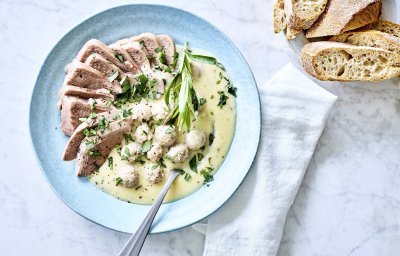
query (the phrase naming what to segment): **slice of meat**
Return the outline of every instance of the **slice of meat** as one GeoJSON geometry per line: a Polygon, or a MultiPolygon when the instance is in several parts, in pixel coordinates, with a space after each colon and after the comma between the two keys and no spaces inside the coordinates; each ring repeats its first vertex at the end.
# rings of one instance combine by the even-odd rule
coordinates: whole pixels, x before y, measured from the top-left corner
{"type": "Polygon", "coordinates": [[[69,70],[64,82],[65,85],[69,85],[91,89],[107,89],[113,93],[121,93],[121,88],[118,83],[114,83],[110,82],[106,76],[97,70],[85,64],[80,62],[74,61],[69,68],[69,70]]]}
{"type": "Polygon", "coordinates": [[[144,48],[147,50],[148,56],[147,56],[149,60],[152,65],[158,65],[160,64],[157,51],[155,50],[160,46],[157,39],[155,35],[151,33],[142,33],[142,34],[132,37],[131,39],[144,45],[144,48]]]}
{"type": "Polygon", "coordinates": [[[146,49],[141,47],[138,42],[136,42],[131,40],[126,43],[121,44],[121,48],[125,50],[131,57],[136,64],[141,69],[143,73],[147,73],[151,72],[151,68],[149,60],[147,57],[148,54],[146,49]]]}
{"type": "Polygon", "coordinates": [[[174,57],[176,50],[175,44],[173,40],[170,36],[163,34],[159,35],[156,36],[156,37],[159,44],[163,49],[164,55],[165,53],[165,58],[167,62],[168,65],[172,65],[174,61],[174,57]]]}
{"type": "Polygon", "coordinates": [[[106,119],[110,122],[114,122],[118,120],[121,120],[121,114],[120,110],[110,110],[108,111],[99,113],[95,119],[94,118],[92,122],[83,122],[75,129],[66,145],[62,158],[65,161],[70,161],[76,158],[79,150],[79,147],[82,141],[85,137],[84,131],[86,128],[95,129],[97,127],[99,119],[104,117],[106,119]]]}
{"type": "Polygon", "coordinates": [[[90,137],[84,139],[80,145],[76,165],[76,174],[79,176],[88,176],[94,172],[105,162],[107,157],[111,151],[116,145],[122,141],[123,135],[130,132],[132,123],[132,118],[128,118],[126,119],[117,121],[110,123],[108,128],[106,128],[102,134],[90,137]]]}
{"type": "Polygon", "coordinates": [[[86,64],[102,73],[108,77],[109,77],[117,71],[120,73],[125,74],[124,72],[120,70],[117,66],[102,56],[98,54],[92,54],[86,59],[85,64],[86,64]]]}
{"type": "Polygon", "coordinates": [[[92,54],[86,61],[85,63],[90,66],[104,74],[108,77],[109,77],[114,74],[117,69],[119,73],[117,78],[115,79],[119,81],[120,81],[126,76],[128,77],[131,83],[132,84],[136,84],[136,80],[132,74],[126,73],[121,70],[116,66],[112,63],[100,55],[96,54],[92,54]]]}
{"type": "MultiPolygon", "coordinates": [[[[89,100],[82,99],[77,97],[69,96],[63,96],[61,103],[61,126],[62,130],[66,135],[71,136],[74,131],[80,124],[79,118],[84,118],[89,116],[91,112],[91,106],[89,100]]],[[[105,101],[97,99],[93,101],[95,102],[93,112],[97,113],[106,111],[110,109],[110,107],[107,107],[105,101]]]]}
{"type": "Polygon", "coordinates": [[[126,67],[124,63],[119,60],[115,55],[113,51],[106,45],[100,41],[95,39],[91,39],[85,44],[79,52],[75,59],[81,62],[85,62],[88,57],[93,53],[96,53],[102,56],[117,66],[121,69],[126,72],[130,71],[129,67],[126,67]]]}
{"type": "Polygon", "coordinates": [[[123,60],[125,66],[129,68],[129,72],[133,73],[135,74],[140,73],[140,67],[136,65],[136,64],[132,58],[129,53],[127,53],[124,49],[123,50],[119,44],[114,43],[114,44],[109,45],[109,48],[113,51],[116,56],[119,56],[120,60],[123,60]]]}
{"type": "Polygon", "coordinates": [[[65,96],[74,96],[86,99],[92,98],[95,99],[114,100],[115,96],[108,91],[110,90],[104,89],[88,89],[86,88],[69,85],[63,85],[60,92],[60,98],[61,98],[65,96]]]}

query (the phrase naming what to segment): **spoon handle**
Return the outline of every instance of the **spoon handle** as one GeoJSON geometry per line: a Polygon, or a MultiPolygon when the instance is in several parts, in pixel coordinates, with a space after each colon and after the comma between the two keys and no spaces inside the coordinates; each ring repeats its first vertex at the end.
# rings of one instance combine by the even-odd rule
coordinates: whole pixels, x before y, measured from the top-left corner
{"type": "Polygon", "coordinates": [[[168,179],[164,185],[160,193],[153,204],[153,205],[149,212],[138,229],[130,238],[124,247],[117,256],[137,256],[140,252],[148,233],[152,223],[155,217],[170,186],[175,179],[179,175],[179,171],[171,170],[170,174],[168,179]]]}

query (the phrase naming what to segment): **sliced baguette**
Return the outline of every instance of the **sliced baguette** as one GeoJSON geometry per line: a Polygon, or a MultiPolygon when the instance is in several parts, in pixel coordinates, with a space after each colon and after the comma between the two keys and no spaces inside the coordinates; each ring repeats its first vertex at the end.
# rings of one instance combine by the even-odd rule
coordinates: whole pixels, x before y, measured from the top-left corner
{"type": "Polygon", "coordinates": [[[307,72],[314,77],[320,80],[341,81],[379,81],[400,75],[400,55],[382,49],[362,46],[356,46],[335,42],[323,41],[308,44],[302,49],[301,56],[302,65],[307,72]]]}
{"type": "Polygon", "coordinates": [[[287,28],[286,17],[284,7],[284,0],[277,0],[274,6],[273,16],[274,32],[274,33],[278,33],[282,31],[287,28]]]}
{"type": "Polygon", "coordinates": [[[373,23],[368,26],[367,28],[377,30],[383,32],[388,33],[399,38],[400,38],[400,24],[399,24],[384,20],[380,20],[378,21],[373,23]]]}
{"type": "Polygon", "coordinates": [[[294,29],[288,26],[286,30],[286,38],[289,40],[295,39],[298,34],[302,31],[301,29],[297,30],[298,29],[294,29]]]}
{"type": "Polygon", "coordinates": [[[294,30],[298,30],[307,29],[313,24],[324,11],[328,0],[312,0],[314,1],[306,0],[284,0],[284,6],[286,14],[288,26],[294,30]]]}
{"type": "Polygon", "coordinates": [[[382,32],[375,30],[369,30],[367,31],[347,32],[343,34],[332,37],[330,41],[340,42],[358,46],[364,46],[381,48],[395,53],[400,54],[400,39],[390,34],[382,32]]]}
{"type": "Polygon", "coordinates": [[[344,32],[362,27],[378,20],[381,13],[382,4],[381,0],[330,0],[323,15],[310,27],[306,34],[306,38],[311,38],[329,36],[338,35],[344,32]]]}

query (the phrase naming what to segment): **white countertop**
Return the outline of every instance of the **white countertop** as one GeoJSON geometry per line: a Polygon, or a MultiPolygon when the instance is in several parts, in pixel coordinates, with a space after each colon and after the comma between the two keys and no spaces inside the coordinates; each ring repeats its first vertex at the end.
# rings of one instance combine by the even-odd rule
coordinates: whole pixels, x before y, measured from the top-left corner
{"type": "MultiPolygon", "coordinates": [[[[279,255],[400,255],[400,88],[392,81],[382,86],[370,85],[339,85],[325,82],[322,86],[339,96],[313,158],[294,204],[291,209],[284,233],[279,255]]],[[[60,201],[51,190],[41,173],[30,144],[28,125],[29,100],[36,76],[43,61],[54,44],[70,29],[84,19],[110,7],[134,1],[108,1],[104,0],[84,1],[21,1],[1,0],[0,5],[0,48],[3,56],[0,60],[1,87],[0,102],[1,123],[0,128],[0,255],[14,256],[25,255],[116,255],[129,235],[112,231],[92,223],[76,214],[60,201]]],[[[277,71],[288,62],[298,63],[297,57],[292,55],[282,35],[273,35],[272,30],[272,0],[233,0],[227,5],[217,0],[189,1],[159,1],[190,11],[210,21],[227,34],[236,44],[248,61],[260,87],[277,71]]],[[[141,255],[202,255],[204,236],[189,228],[149,237],[141,255]]]]}

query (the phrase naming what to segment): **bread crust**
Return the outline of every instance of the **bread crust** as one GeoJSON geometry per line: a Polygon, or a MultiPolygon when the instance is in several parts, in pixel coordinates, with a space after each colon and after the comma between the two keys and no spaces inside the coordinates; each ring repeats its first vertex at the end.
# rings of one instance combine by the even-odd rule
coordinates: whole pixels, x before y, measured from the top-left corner
{"type": "Polygon", "coordinates": [[[274,33],[278,33],[282,31],[287,28],[286,15],[285,16],[284,4],[284,0],[277,0],[274,5],[273,17],[274,33]]]}
{"type": "Polygon", "coordinates": [[[330,0],[327,5],[325,11],[313,25],[308,30],[306,34],[306,38],[311,38],[329,36],[338,35],[344,32],[365,26],[378,20],[381,13],[382,4],[381,0],[330,0]]]}
{"type": "Polygon", "coordinates": [[[301,58],[302,64],[306,72],[317,79],[325,81],[380,81],[400,75],[400,55],[379,48],[360,46],[355,46],[343,43],[324,41],[311,43],[303,47],[301,54],[301,58]],[[337,59],[330,62],[331,57],[333,58],[341,54],[345,56],[346,60],[336,64],[337,59]],[[358,72],[368,72],[367,75],[363,74],[354,74],[358,72]],[[325,60],[329,60],[329,62],[320,61],[321,57],[325,60]],[[335,68],[333,72],[332,71],[331,67],[335,68]]]}
{"type": "Polygon", "coordinates": [[[284,6],[286,15],[286,19],[289,27],[296,31],[307,29],[317,20],[324,11],[327,4],[328,0],[319,0],[312,2],[303,1],[299,0],[298,1],[292,0],[284,0],[284,6]]]}
{"type": "Polygon", "coordinates": [[[365,31],[360,31],[346,32],[342,34],[333,37],[328,41],[333,41],[338,42],[347,43],[352,45],[361,46],[375,47],[390,51],[395,53],[400,54],[400,38],[399,38],[387,33],[375,30],[367,30],[365,31]]]}
{"type": "Polygon", "coordinates": [[[366,27],[366,29],[370,29],[377,30],[383,32],[388,33],[396,37],[400,38],[400,24],[399,24],[384,20],[378,20],[378,21],[371,24],[366,27]]]}

